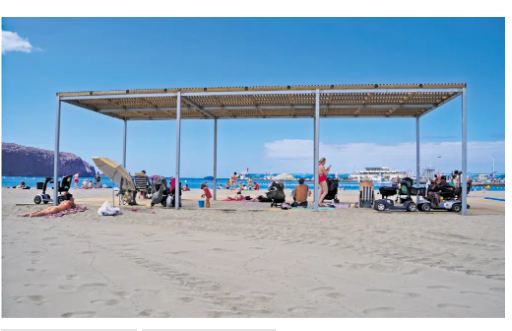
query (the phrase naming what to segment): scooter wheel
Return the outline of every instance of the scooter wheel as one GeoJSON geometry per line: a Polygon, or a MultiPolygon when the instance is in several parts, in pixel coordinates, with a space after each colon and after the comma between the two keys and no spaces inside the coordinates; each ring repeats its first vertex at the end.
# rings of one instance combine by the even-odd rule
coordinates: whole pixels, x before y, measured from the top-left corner
{"type": "Polygon", "coordinates": [[[416,204],[411,202],[411,203],[408,204],[406,208],[408,212],[413,212],[417,211],[417,209],[416,204]]]}
{"type": "Polygon", "coordinates": [[[451,209],[451,211],[456,212],[460,212],[461,210],[462,205],[457,203],[453,205],[451,209]]]}
{"type": "Polygon", "coordinates": [[[424,204],[422,204],[420,208],[421,210],[421,211],[425,212],[429,212],[431,211],[431,207],[430,204],[426,203],[424,204]]]}
{"type": "Polygon", "coordinates": [[[385,211],[386,209],[386,205],[382,202],[377,202],[376,205],[376,210],[379,211],[385,211]]]}
{"type": "Polygon", "coordinates": [[[42,201],[41,197],[38,195],[34,197],[34,203],[36,204],[40,204],[42,201]]]}

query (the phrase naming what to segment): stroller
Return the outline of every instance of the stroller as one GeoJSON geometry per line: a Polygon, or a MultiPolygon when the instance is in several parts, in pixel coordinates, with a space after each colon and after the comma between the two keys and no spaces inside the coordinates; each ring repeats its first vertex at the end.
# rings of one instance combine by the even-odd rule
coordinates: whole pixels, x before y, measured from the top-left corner
{"type": "MultiPolygon", "coordinates": [[[[45,182],[37,182],[36,187],[43,191],[34,197],[34,203],[37,204],[43,203],[46,204],[53,201],[50,194],[46,193],[47,188],[48,184],[53,184],[53,177],[46,177],[45,182]]],[[[57,183],[58,197],[58,202],[59,204],[64,200],[66,195],[70,189],[72,180],[72,175],[69,175],[62,178],[60,183],[57,183]]]]}
{"type": "MultiPolygon", "coordinates": [[[[153,176],[151,186],[151,207],[159,203],[165,207],[175,207],[176,199],[175,188],[168,188],[166,178],[162,176],[153,176]]],[[[179,192],[181,196],[181,184],[179,192]]]]}
{"type": "Polygon", "coordinates": [[[271,203],[271,207],[278,207],[282,205],[285,201],[284,184],[280,182],[273,181],[270,186],[268,192],[266,193],[267,199],[269,199],[271,203]]]}
{"type": "Polygon", "coordinates": [[[152,177],[151,186],[151,206],[153,206],[159,203],[163,205],[165,208],[166,204],[167,198],[169,195],[169,191],[167,185],[167,183],[165,177],[159,176],[154,176],[152,177]]]}
{"type": "Polygon", "coordinates": [[[326,200],[330,200],[334,203],[339,203],[339,199],[337,198],[339,181],[340,180],[336,179],[327,178],[327,182],[328,192],[324,199],[324,201],[326,200]]]}

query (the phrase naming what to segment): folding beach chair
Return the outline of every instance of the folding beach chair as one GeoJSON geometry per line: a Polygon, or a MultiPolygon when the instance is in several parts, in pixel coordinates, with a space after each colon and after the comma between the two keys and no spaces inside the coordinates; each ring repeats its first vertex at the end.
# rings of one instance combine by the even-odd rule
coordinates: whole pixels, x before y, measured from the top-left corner
{"type": "Polygon", "coordinates": [[[135,187],[138,192],[140,192],[141,196],[147,199],[148,195],[148,194],[152,193],[151,191],[151,187],[148,176],[142,172],[138,172],[140,173],[135,173],[134,180],[135,187]]]}

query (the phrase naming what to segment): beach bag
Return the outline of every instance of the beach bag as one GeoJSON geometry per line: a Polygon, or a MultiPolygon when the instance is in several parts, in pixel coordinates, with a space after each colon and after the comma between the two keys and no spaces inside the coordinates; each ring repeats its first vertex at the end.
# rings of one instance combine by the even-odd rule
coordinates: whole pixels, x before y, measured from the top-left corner
{"type": "Polygon", "coordinates": [[[116,207],[114,207],[107,201],[105,201],[98,210],[98,215],[101,216],[113,216],[120,215],[121,213],[120,208],[116,207]]]}

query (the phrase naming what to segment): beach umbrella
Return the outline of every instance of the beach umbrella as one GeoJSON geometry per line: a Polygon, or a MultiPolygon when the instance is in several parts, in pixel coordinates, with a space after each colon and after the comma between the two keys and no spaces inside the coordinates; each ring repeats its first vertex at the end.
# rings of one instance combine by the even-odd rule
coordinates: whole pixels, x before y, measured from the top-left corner
{"type": "Polygon", "coordinates": [[[114,161],[108,158],[104,157],[92,157],[94,162],[104,175],[108,177],[116,184],[121,188],[121,182],[123,182],[123,189],[131,190],[135,191],[135,186],[132,179],[130,175],[125,168],[118,164],[114,161]]]}

